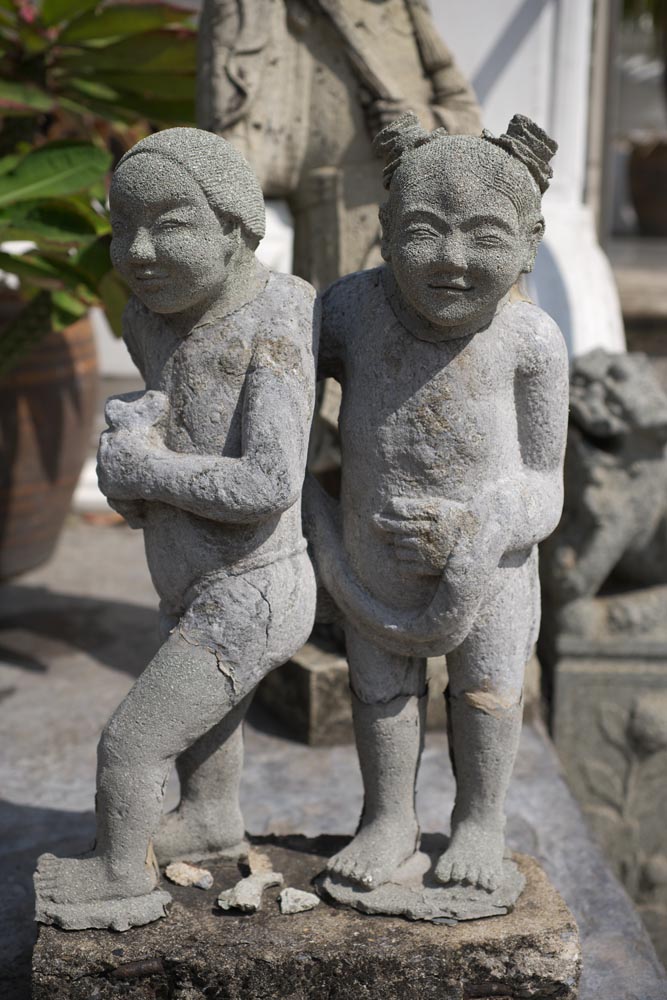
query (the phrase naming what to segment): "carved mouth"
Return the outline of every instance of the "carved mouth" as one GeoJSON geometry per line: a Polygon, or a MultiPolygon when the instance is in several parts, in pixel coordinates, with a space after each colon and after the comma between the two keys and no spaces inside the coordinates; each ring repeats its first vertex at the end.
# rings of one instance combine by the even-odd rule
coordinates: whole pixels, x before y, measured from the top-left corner
{"type": "Polygon", "coordinates": [[[468,293],[473,290],[473,286],[464,285],[454,282],[434,282],[429,282],[428,287],[434,290],[443,291],[449,291],[459,293],[468,293]]]}
{"type": "Polygon", "coordinates": [[[163,281],[167,279],[168,275],[164,272],[145,270],[147,271],[135,272],[133,276],[135,280],[141,283],[145,283],[163,281]]]}

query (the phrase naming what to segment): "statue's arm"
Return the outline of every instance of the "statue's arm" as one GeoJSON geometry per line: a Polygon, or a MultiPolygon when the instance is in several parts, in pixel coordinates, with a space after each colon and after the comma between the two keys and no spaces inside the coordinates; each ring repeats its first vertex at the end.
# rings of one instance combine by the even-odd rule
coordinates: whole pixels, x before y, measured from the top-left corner
{"type": "Polygon", "coordinates": [[[243,415],[242,453],[240,457],[175,453],[164,447],[150,451],[136,469],[136,487],[144,499],[174,506],[206,519],[224,523],[246,523],[257,522],[286,510],[299,499],[303,480],[310,419],[312,413],[314,373],[311,357],[310,365],[306,362],[295,368],[294,359],[289,362],[289,371],[276,364],[267,364],[251,370],[246,382],[243,415]]]}
{"type": "Polygon", "coordinates": [[[569,369],[565,343],[555,323],[544,313],[530,305],[528,321],[523,323],[517,337],[517,364],[515,374],[515,401],[517,426],[523,467],[519,474],[498,481],[489,500],[490,511],[501,526],[505,551],[525,550],[546,538],[558,526],[563,504],[563,461],[566,441],[569,392],[569,369]]]}
{"type": "Polygon", "coordinates": [[[433,20],[427,3],[422,0],[408,0],[410,12],[424,70],[431,82],[433,96],[429,107],[434,123],[428,127],[445,127],[449,132],[479,135],[482,129],[481,110],[472,86],[458,66],[451,51],[442,38],[433,20]]]}

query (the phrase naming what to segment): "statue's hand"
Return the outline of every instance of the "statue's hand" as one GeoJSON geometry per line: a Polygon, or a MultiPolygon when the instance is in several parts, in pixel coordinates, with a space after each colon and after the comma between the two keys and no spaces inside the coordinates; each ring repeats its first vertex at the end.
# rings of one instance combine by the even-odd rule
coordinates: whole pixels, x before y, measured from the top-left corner
{"type": "Polygon", "coordinates": [[[154,450],[146,439],[145,435],[121,428],[108,430],[102,434],[98,451],[97,473],[100,490],[104,495],[113,500],[138,500],[143,498],[141,486],[141,480],[146,468],[150,454],[154,450]]]}
{"type": "Polygon", "coordinates": [[[399,99],[378,99],[369,104],[366,110],[366,118],[370,134],[372,138],[383,128],[393,122],[406,112],[411,111],[418,115],[423,124],[431,128],[432,117],[429,113],[426,117],[424,113],[426,109],[422,106],[417,105],[413,102],[399,99]],[[422,121],[425,117],[429,118],[427,122],[422,121]]]}
{"type": "Polygon", "coordinates": [[[405,564],[405,569],[424,576],[440,576],[445,569],[451,554],[463,536],[474,533],[479,527],[476,515],[459,503],[430,498],[392,498],[381,513],[374,516],[375,528],[382,534],[386,542],[394,547],[397,560],[405,564]]]}
{"type": "Polygon", "coordinates": [[[109,397],[105,407],[105,418],[109,427],[115,430],[123,429],[134,433],[161,428],[164,424],[169,408],[169,403],[167,395],[155,389],[109,397]]]}

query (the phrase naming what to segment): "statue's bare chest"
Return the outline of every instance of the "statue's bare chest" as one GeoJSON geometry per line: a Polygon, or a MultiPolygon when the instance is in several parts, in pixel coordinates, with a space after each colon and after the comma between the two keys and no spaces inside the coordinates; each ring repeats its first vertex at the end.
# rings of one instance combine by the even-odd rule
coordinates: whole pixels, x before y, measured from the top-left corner
{"type": "Polygon", "coordinates": [[[171,450],[186,452],[191,451],[236,457],[241,454],[243,397],[245,383],[252,355],[252,337],[241,332],[209,327],[194,331],[189,337],[180,340],[164,341],[153,349],[151,370],[147,372],[147,384],[165,393],[170,403],[166,444],[171,450]]]}

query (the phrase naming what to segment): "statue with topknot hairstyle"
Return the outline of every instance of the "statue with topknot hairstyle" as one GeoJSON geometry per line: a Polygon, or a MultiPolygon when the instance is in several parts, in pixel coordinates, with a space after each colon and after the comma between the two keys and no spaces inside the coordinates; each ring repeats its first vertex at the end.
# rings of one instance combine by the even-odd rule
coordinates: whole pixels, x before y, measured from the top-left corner
{"type": "Polygon", "coordinates": [[[356,736],[366,796],[358,834],[329,864],[325,889],[337,899],[372,911],[422,913],[428,896],[431,917],[487,914],[515,902],[522,881],[505,855],[504,804],[521,728],[523,678],[540,623],[536,545],[558,525],[562,501],[562,467],[567,420],[568,364],[563,338],[550,317],[514,292],[519,277],[531,269],[544,228],[540,199],[548,184],[556,144],[533,122],[517,114],[502,137],[452,135],[442,128],[429,133],[408,113],[378,133],[374,146],[383,159],[387,199],[381,208],[384,266],[344,277],[324,293],[318,374],[336,378],[342,387],[341,429],[342,481],[339,505],[309,479],[306,491],[306,526],[322,591],[345,630],[356,736]],[[441,888],[397,886],[397,870],[420,844],[414,795],[423,739],[427,657],[447,655],[450,745],[457,785],[449,846],[434,866],[441,888]]]}
{"type": "Polygon", "coordinates": [[[157,863],[222,854],[237,857],[248,852],[238,798],[242,757],[241,723],[255,687],[266,673],[289,659],[308,638],[315,614],[315,581],[302,532],[301,492],[314,399],[318,323],[314,289],[298,278],[265,270],[253,253],[264,232],[264,203],[259,183],[242,155],[221,136],[179,127],[144,138],[120,160],[111,183],[112,261],[132,292],[123,320],[123,338],[145,381],[146,391],[110,398],[98,456],[99,487],[132,527],[143,530],[148,563],[160,600],[162,646],[105,727],[98,748],[96,849],[88,856],[71,860],[42,855],[35,878],[38,920],[68,928],[104,927],[122,930],[163,917],[170,895],[157,887],[157,863]],[[180,775],[181,803],[176,810],[162,818],[164,790],[174,762],[180,775]]]}

